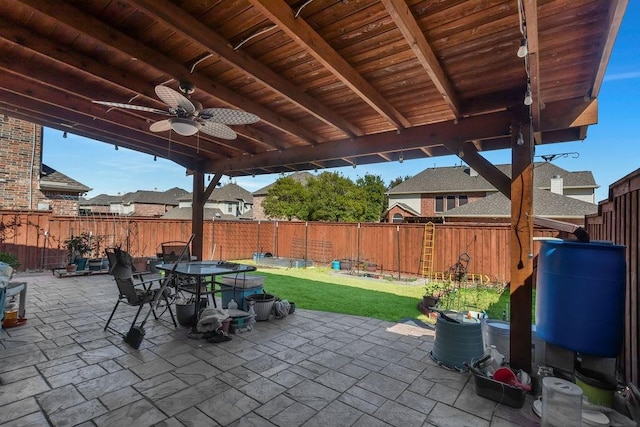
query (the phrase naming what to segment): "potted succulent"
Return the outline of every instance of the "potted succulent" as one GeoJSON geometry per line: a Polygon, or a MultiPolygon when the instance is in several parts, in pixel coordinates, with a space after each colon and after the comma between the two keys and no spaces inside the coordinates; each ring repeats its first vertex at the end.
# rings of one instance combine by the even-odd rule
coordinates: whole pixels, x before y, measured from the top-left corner
{"type": "MultiPolygon", "coordinates": [[[[83,233],[77,236],[73,236],[63,242],[67,250],[68,260],[68,266],[67,270],[69,270],[69,265],[75,264],[78,270],[83,270],[86,265],[86,255],[90,253],[92,248],[89,243],[89,239],[90,237],[88,233],[83,233]]],[[[73,268],[71,268],[72,272],[73,268]]]]}

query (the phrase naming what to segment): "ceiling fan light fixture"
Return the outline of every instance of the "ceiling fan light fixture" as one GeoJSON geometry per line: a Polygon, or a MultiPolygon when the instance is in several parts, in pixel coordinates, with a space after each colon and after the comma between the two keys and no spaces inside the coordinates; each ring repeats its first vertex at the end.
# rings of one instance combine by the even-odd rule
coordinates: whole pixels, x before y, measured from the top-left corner
{"type": "Polygon", "coordinates": [[[193,120],[185,118],[177,117],[169,119],[171,126],[172,130],[181,135],[186,136],[191,136],[197,133],[199,129],[197,125],[193,120]]]}

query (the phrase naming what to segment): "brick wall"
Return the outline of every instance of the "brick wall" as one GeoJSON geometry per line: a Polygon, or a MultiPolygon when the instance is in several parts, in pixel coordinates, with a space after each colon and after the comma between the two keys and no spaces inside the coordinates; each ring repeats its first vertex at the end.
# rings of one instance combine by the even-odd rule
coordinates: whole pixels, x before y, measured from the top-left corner
{"type": "Polygon", "coordinates": [[[0,121],[0,209],[37,209],[38,203],[45,199],[39,190],[39,180],[41,164],[42,130],[41,126],[4,116],[0,121]]]}
{"type": "Polygon", "coordinates": [[[44,194],[40,189],[40,173],[42,165],[42,151],[43,135],[42,126],[9,117],[3,116],[0,120],[0,209],[17,210],[37,210],[39,204],[46,204],[53,213],[64,216],[76,216],[78,212],[78,194],[56,193],[44,194]]]}
{"type": "Polygon", "coordinates": [[[149,217],[157,216],[161,216],[169,210],[165,205],[156,204],[152,204],[136,203],[134,206],[134,211],[136,216],[151,216],[149,217]]]}

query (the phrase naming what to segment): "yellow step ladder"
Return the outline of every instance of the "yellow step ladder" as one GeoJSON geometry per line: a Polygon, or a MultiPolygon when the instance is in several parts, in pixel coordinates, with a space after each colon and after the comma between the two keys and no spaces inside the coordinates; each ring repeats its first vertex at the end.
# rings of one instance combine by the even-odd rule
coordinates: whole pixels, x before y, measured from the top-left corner
{"type": "Polygon", "coordinates": [[[425,224],[424,230],[423,245],[421,258],[420,265],[420,272],[422,277],[430,277],[433,273],[434,252],[435,236],[435,223],[429,222],[425,224]]]}

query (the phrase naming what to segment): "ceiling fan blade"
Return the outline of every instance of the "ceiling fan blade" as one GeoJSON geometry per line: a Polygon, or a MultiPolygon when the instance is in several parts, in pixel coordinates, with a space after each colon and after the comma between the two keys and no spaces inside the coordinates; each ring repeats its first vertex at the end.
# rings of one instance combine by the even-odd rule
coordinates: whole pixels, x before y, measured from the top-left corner
{"type": "Polygon", "coordinates": [[[167,131],[171,129],[171,124],[169,119],[165,119],[151,124],[149,129],[153,132],[162,132],[167,131]]]}
{"type": "Polygon", "coordinates": [[[224,124],[207,121],[201,121],[202,126],[200,131],[207,134],[218,138],[231,140],[237,138],[237,134],[230,128],[224,124]]]}
{"type": "Polygon", "coordinates": [[[106,106],[118,108],[128,109],[151,112],[158,114],[167,115],[172,115],[167,111],[161,110],[153,108],[136,105],[121,103],[102,101],[91,101],[94,103],[106,106]]]}
{"type": "Polygon", "coordinates": [[[187,98],[183,95],[176,91],[166,86],[162,85],[157,85],[155,88],[156,95],[166,104],[170,107],[175,109],[179,107],[186,111],[188,114],[193,115],[196,111],[194,104],[187,98]]]}
{"type": "Polygon", "coordinates": [[[255,123],[260,120],[257,115],[240,110],[224,108],[205,108],[199,114],[200,118],[214,122],[231,125],[238,125],[255,123]]]}

